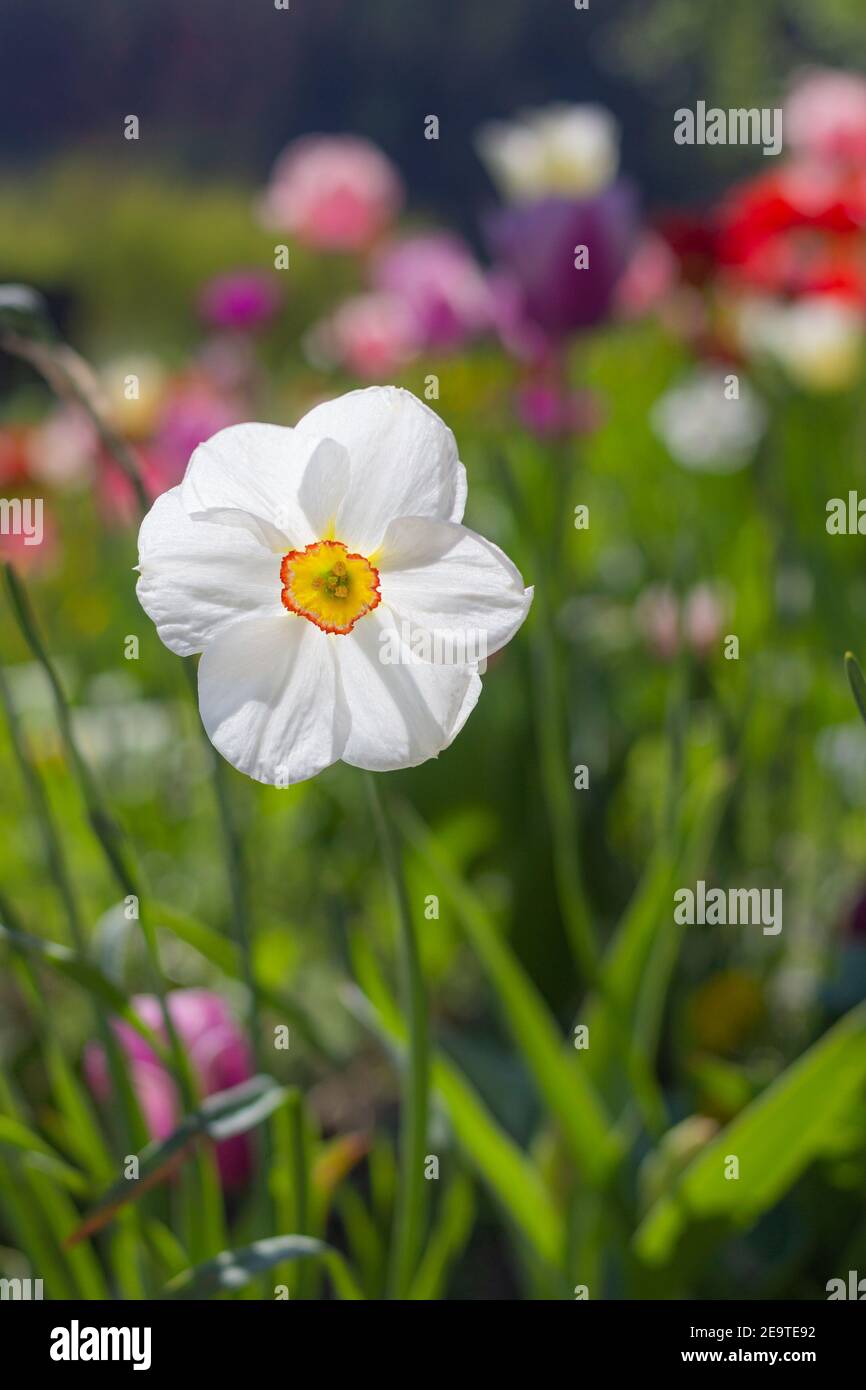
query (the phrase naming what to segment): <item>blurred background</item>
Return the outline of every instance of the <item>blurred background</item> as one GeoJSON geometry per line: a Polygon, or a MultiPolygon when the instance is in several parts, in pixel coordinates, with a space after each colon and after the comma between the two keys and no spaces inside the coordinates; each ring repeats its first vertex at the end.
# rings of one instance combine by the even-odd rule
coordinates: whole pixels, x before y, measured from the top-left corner
{"type": "MultiPolygon", "coordinates": [[[[826,1298],[826,1283],[865,1260],[866,737],[842,667],[846,649],[863,656],[866,574],[859,534],[830,534],[826,504],[866,485],[866,18],[859,0],[0,3],[0,283],[28,285],[47,307],[0,294],[0,482],[6,499],[42,499],[38,544],[4,523],[0,554],[16,567],[71,710],[69,730],[19,605],[5,604],[0,630],[0,1275],[46,1278],[47,1296],[153,1297],[169,1279],[231,1245],[290,1229],[328,1237],[369,1297],[382,1297],[395,1216],[402,1020],[392,911],[363,785],[350,768],[286,791],[257,786],[226,768],[221,783],[242,841],[239,890],[183,664],[164,649],[135,599],[137,501],[122,463],[129,450],[150,497],[181,479],[192,449],[219,429],[246,418],[293,424],[309,407],[361,384],[396,382],[426,398],[454,430],[470,476],[469,524],[502,546],[539,588],[528,628],[489,666],[483,697],[456,747],[431,764],[385,778],[411,832],[402,847],[438,1064],[428,1151],[437,1156],[412,1296],[463,1299],[573,1297],[826,1298]],[[165,1065],[129,1023],[109,1022],[121,998],[158,1033],[157,980],[69,748],[69,731],[136,861],[179,1030],[205,1093],[241,1082],[251,1072],[248,1002],[233,940],[245,913],[268,1029],[287,1023],[270,1071],[291,1096],[289,1110],[231,1140],[235,1149],[127,1204],[121,1217],[65,1253],[63,1239],[117,1177],[132,1136],[166,1139],[182,1109],[165,1065]],[[783,888],[784,926],[679,929],[672,892],[702,879],[721,887],[783,888]],[[783,108],[785,147],[675,145],[673,112],[683,106],[783,108]],[[142,1114],[126,1127],[105,1055],[118,1050],[142,1114]],[[602,975],[593,980],[582,944],[588,921],[602,975]],[[725,1154],[741,1154],[740,1185],[721,1178],[725,1154]],[[591,1024],[585,1053],[573,1046],[574,1020],[591,1024]],[[574,248],[585,245],[589,269],[576,272],[574,248]]],[[[326,1296],[323,1271],[283,1274],[293,1297],[326,1296]]]]}

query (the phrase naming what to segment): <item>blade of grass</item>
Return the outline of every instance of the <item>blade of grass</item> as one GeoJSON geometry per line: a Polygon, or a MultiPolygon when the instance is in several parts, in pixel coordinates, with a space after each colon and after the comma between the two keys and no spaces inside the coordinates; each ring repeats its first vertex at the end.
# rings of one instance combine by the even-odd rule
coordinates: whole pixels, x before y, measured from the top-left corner
{"type": "Polygon", "coordinates": [[[437,846],[433,835],[411,808],[403,805],[400,816],[401,831],[437,879],[443,895],[450,902],[461,925],[496,990],[506,1020],[516,1043],[521,1049],[541,1093],[555,1117],[574,1160],[591,1182],[600,1186],[609,1181],[622,1156],[621,1147],[602,1104],[576,1054],[564,1055],[562,1033],[530,980],[526,976],[477,894],[455,872],[437,846]]]}
{"type": "Polygon", "coordinates": [[[723,1219],[747,1229],[782,1196],[827,1143],[839,1121],[861,1093],[866,1077],[866,1003],[850,1011],[749,1105],[693,1160],[671,1190],[654,1204],[634,1236],[635,1252],[650,1265],[660,1264],[670,1258],[680,1234],[691,1222],[723,1219]],[[725,1179],[727,1155],[738,1157],[740,1180],[725,1179]]]}
{"type": "MultiPolygon", "coordinates": [[[[437,1053],[432,1060],[432,1083],[448,1114],[459,1148],[515,1228],[545,1263],[558,1268],[563,1254],[564,1236],[560,1216],[535,1164],[526,1156],[497,1123],[477,1093],[454,1064],[437,1053]]],[[[363,938],[356,934],[352,942],[353,967],[361,989],[354,988],[343,997],[346,1007],[400,1056],[405,1053],[406,1033],[404,1021],[363,938]]]]}
{"type": "Polygon", "coordinates": [[[288,1092],[268,1076],[258,1075],[239,1085],[207,1097],[195,1111],[185,1116],[166,1139],[149,1144],[138,1157],[138,1179],[134,1181],[123,1178],[105,1193],[82,1223],[74,1230],[67,1243],[72,1244],[107,1224],[119,1209],[161,1181],[183,1163],[198,1140],[204,1137],[216,1142],[244,1133],[262,1122],[286,1101],[288,1092]]]}
{"type": "MultiPolygon", "coordinates": [[[[243,982],[243,969],[240,951],[236,944],[189,914],[162,902],[153,904],[153,914],[156,921],[162,923],[178,938],[191,946],[228,978],[243,982]]],[[[285,991],[272,989],[258,981],[257,990],[261,1003],[272,1009],[282,1018],[287,1020],[322,1059],[336,1065],[342,1060],[323,1037],[311,1016],[301,1003],[285,991]]]]}
{"type": "Polygon", "coordinates": [[[866,722],[866,679],[858,662],[851,652],[847,652],[844,659],[849,682],[857,707],[862,719],[866,722]]]}
{"type": "MultiPolygon", "coordinates": [[[[84,959],[88,953],[82,916],[73,882],[68,869],[62,843],[43,784],[33,760],[3,671],[0,666],[0,702],[3,706],[12,749],[30,801],[35,821],[38,826],[49,871],[65,915],[70,936],[76,952],[84,959]]],[[[115,1094],[119,1097],[123,1147],[137,1146],[144,1142],[146,1128],[139,1104],[130,1080],[125,1060],[117,1038],[110,1026],[104,997],[98,991],[90,995],[98,1032],[107,1060],[115,1094]]],[[[0,913],[9,920],[9,905],[0,894],[0,913]]]]}
{"type": "Polygon", "coordinates": [[[123,991],[94,965],[66,946],[18,931],[14,931],[0,923],[0,941],[19,952],[37,959],[66,979],[78,985],[93,997],[98,997],[110,1011],[120,1017],[144,1039],[160,1059],[164,1061],[166,1054],[165,1047],[159,1038],[136,1014],[123,991]]]}
{"type": "Polygon", "coordinates": [[[196,1087],[186,1056],[181,1046],[167,1005],[165,980],[162,972],[156,935],[145,910],[144,896],[121,829],[110,814],[95,780],[81,753],[73,730],[71,714],[59,677],[42,638],[24,586],[11,565],[4,564],[4,574],[8,596],[21,634],[33,657],[45,674],[51,691],[57,723],[68,762],[75,775],[90,823],[110,870],[125,897],[134,897],[139,905],[139,921],[154,975],[155,988],[160,1005],[163,1023],[170,1047],[175,1078],[186,1105],[192,1107],[196,1098],[196,1087]]]}
{"type": "Polygon", "coordinates": [[[363,1297],[343,1257],[323,1241],[299,1235],[281,1235],[258,1241],[240,1249],[223,1251],[215,1258],[180,1274],[169,1282],[163,1296],[168,1299],[202,1299],[217,1293],[238,1291],[259,1275],[265,1273],[286,1262],[316,1257],[322,1259],[328,1268],[335,1286],[343,1297],[359,1298],[363,1297]]]}
{"type": "Polygon", "coordinates": [[[31,1166],[41,1170],[58,1184],[79,1195],[88,1192],[90,1185],[85,1175],[68,1163],[37,1134],[16,1118],[0,1114],[0,1147],[15,1150],[31,1161],[31,1166]]]}
{"type": "MultiPolygon", "coordinates": [[[[533,710],[541,778],[553,857],[553,869],[558,901],[575,964],[585,986],[596,984],[601,959],[583,878],[577,810],[571,778],[559,656],[555,640],[555,622],[552,603],[553,582],[553,557],[549,548],[538,545],[530,528],[530,552],[535,582],[535,594],[530,624],[530,673],[533,710]]],[[[527,514],[527,505],[507,454],[500,458],[500,473],[516,519],[527,514]]],[[[557,459],[550,473],[560,478],[565,475],[561,459],[557,459]]]]}
{"type": "Polygon", "coordinates": [[[458,1173],[448,1187],[441,1202],[439,1218],[433,1229],[430,1240],[410,1291],[410,1299],[418,1301],[435,1301],[442,1298],[452,1266],[463,1251],[471,1233],[474,1214],[472,1184],[464,1175],[458,1173]]]}
{"type": "Polygon", "coordinates": [[[390,1285],[392,1298],[403,1298],[407,1295],[420,1253],[426,1204],[424,1165],[426,1148],[429,1098],[429,1042],[425,992],[418,948],[399,852],[375,774],[367,773],[366,780],[385,864],[396,908],[400,933],[400,968],[403,1006],[408,1022],[408,1065],[405,1070],[400,1143],[400,1177],[392,1238],[390,1285]]]}

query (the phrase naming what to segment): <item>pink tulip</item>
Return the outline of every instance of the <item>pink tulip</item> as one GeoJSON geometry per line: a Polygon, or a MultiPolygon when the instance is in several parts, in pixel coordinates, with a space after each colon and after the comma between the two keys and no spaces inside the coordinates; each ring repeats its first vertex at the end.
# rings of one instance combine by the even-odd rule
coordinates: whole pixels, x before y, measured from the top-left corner
{"type": "Polygon", "coordinates": [[[377,147],[363,138],[347,135],[309,135],[294,141],[278,159],[259,210],[267,228],[288,233],[304,245],[320,250],[344,252],[364,250],[390,226],[402,202],[402,185],[395,167],[377,147]]]}
{"type": "MultiPolygon", "coordinates": [[[[248,1081],[253,1073],[252,1056],[246,1038],[219,995],[204,989],[175,990],[168,995],[168,1011],[204,1097],[248,1081]]],[[[181,1113],[174,1081],[146,1041],[122,1019],[111,1022],[127,1058],[134,1088],[152,1140],[165,1139],[179,1123],[181,1113]]],[[[252,1143],[247,1135],[237,1135],[220,1142],[215,1149],[223,1187],[228,1191],[244,1185],[252,1171],[252,1143]]],[[[100,1102],[106,1102],[112,1094],[108,1064],[102,1045],[91,1042],[85,1050],[84,1071],[89,1087],[100,1102]]],[[[161,1006],[155,996],[135,996],[131,1003],[138,1017],[165,1043],[161,1006]]]]}

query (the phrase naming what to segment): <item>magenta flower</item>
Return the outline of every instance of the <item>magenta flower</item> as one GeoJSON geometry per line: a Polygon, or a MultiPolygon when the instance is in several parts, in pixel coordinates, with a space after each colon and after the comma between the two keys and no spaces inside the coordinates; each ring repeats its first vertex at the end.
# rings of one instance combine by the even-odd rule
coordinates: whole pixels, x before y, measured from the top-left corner
{"type": "Polygon", "coordinates": [[[500,273],[498,281],[499,292],[510,297],[511,337],[522,327],[525,335],[539,335],[551,346],[576,331],[594,326],[608,316],[616,287],[626,265],[636,237],[637,211],[635,195],[629,185],[621,181],[594,196],[582,199],[551,197],[500,208],[488,218],[486,233],[500,273]],[[585,269],[576,267],[577,259],[586,261],[585,269]]]}
{"type": "Polygon", "coordinates": [[[492,325],[492,295],[484,273],[466,244],[457,237],[442,232],[406,238],[385,248],[374,265],[373,282],[378,289],[402,299],[412,316],[418,341],[422,347],[442,351],[454,350],[492,325]]]}
{"type": "Polygon", "coordinates": [[[366,249],[386,230],[397,214],[403,195],[400,177],[391,162],[374,144],[362,138],[348,135],[308,135],[293,142],[278,159],[259,209],[263,221],[269,229],[286,232],[303,244],[319,250],[347,252],[366,249]]]}
{"type": "Polygon", "coordinates": [[[151,444],[163,475],[170,480],[166,486],[171,486],[180,481],[192,454],[197,446],[219,431],[240,421],[243,413],[231,398],[217,391],[207,382],[193,379],[181,382],[168,396],[164,403],[151,444]]]}
{"type": "Polygon", "coordinates": [[[234,271],[214,277],[204,285],[199,298],[199,311],[203,320],[213,328],[252,331],[261,327],[271,319],[279,306],[280,296],[272,277],[264,272],[252,269],[234,271]]]}
{"type": "MultiPolygon", "coordinates": [[[[249,1079],[254,1071],[249,1043],[219,995],[204,989],[175,990],[168,995],[168,1011],[204,1097],[228,1089],[249,1079]]],[[[182,1116],[174,1081],[146,1041],[124,1020],[113,1020],[112,1026],[129,1061],[132,1080],[151,1138],[160,1141],[170,1135],[182,1116]]],[[[247,1182],[252,1170],[252,1143],[247,1135],[235,1135],[217,1144],[216,1151],[221,1180],[226,1191],[235,1189],[247,1182]]],[[[111,1083],[107,1060],[101,1044],[89,1042],[84,1055],[84,1074],[94,1095],[103,1103],[111,1097],[111,1083]]],[[[162,1040],[166,1042],[159,1001],[153,996],[140,995],[131,1000],[136,1013],[162,1040]]]]}

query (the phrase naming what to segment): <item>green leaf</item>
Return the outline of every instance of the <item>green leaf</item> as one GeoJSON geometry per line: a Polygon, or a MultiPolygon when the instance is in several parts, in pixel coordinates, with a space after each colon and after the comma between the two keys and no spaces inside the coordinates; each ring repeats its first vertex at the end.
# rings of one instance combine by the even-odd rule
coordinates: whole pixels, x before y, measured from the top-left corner
{"type": "Polygon", "coordinates": [[[579,1169],[597,1186],[607,1181],[621,1156],[621,1146],[589,1077],[588,1071],[572,1048],[571,1054],[563,1049],[563,1034],[533,984],[516,959],[478,895],[456,874],[441,852],[431,832],[408,806],[401,808],[400,827],[437,879],[444,896],[451,902],[458,919],[497,992],[506,1021],[579,1169]]]}
{"type": "Polygon", "coordinates": [[[88,1190],[89,1185],[85,1176],[65,1161],[55,1150],[19,1120],[0,1114],[0,1146],[18,1150],[35,1167],[69,1190],[80,1194],[88,1190]]]}
{"type": "Polygon", "coordinates": [[[639,1256],[649,1264],[660,1264],[669,1259],[683,1230],[692,1222],[723,1218],[747,1228],[780,1199],[810,1163],[825,1149],[829,1137],[866,1081],[866,1003],[848,1013],[729,1124],[721,1134],[701,1151],[672,1189],[653,1205],[637,1232],[634,1243],[639,1256]],[[725,1159],[732,1154],[739,1160],[739,1180],[725,1179],[725,1159]]]}
{"type": "Polygon", "coordinates": [[[82,1223],[67,1240],[67,1245],[72,1245],[107,1224],[122,1206],[135,1199],[175,1170],[191,1152],[196,1142],[204,1136],[215,1142],[244,1133],[260,1123],[286,1102],[288,1092],[270,1077],[259,1074],[246,1082],[208,1097],[197,1110],[186,1116],[166,1139],[147,1146],[138,1157],[139,1175],[137,1179],[122,1178],[107,1191],[82,1223]]]}
{"type": "Polygon", "coordinates": [[[438,1221],[434,1227],[423,1258],[410,1291],[409,1299],[421,1301],[437,1301],[443,1296],[450,1270],[464,1249],[472,1230],[474,1211],[472,1184],[463,1174],[458,1173],[444,1194],[440,1207],[438,1221]]]}
{"type": "Polygon", "coordinates": [[[52,968],[55,972],[72,981],[101,1000],[110,1011],[122,1018],[143,1038],[161,1059],[165,1058],[165,1047],[157,1035],[137,1016],[124,993],[96,966],[79,955],[71,948],[0,925],[0,941],[39,960],[52,968]]]}
{"type": "MultiPolygon", "coordinates": [[[[560,1216],[535,1165],[497,1124],[487,1107],[456,1066],[439,1055],[434,1055],[431,1072],[433,1089],[446,1108],[458,1144],[482,1180],[530,1246],[543,1261],[557,1268],[561,1262],[565,1236],[560,1216]]],[[[405,1047],[405,1028],[399,1010],[390,996],[364,939],[357,933],[352,942],[353,965],[364,994],[355,988],[345,996],[346,1005],[400,1054],[405,1047]]]]}
{"type": "MultiPolygon", "coordinates": [[[[191,915],[162,902],[153,904],[153,917],[174,935],[197,951],[228,978],[245,983],[241,955],[235,943],[191,915]]],[[[257,990],[260,1000],[290,1023],[314,1050],[329,1061],[339,1061],[330,1045],[322,1038],[317,1026],[303,1005],[283,990],[274,990],[257,980],[257,990]]]]}
{"type": "Polygon", "coordinates": [[[264,1239],[234,1251],[224,1251],[214,1258],[175,1277],[166,1287],[163,1297],[174,1300],[206,1298],[216,1293],[238,1291],[257,1276],[285,1262],[313,1257],[323,1258],[328,1265],[332,1278],[345,1297],[361,1297],[340,1254],[322,1241],[308,1236],[284,1235],[264,1239]]]}
{"type": "Polygon", "coordinates": [[[847,674],[853,695],[862,719],[866,722],[866,679],[858,662],[851,652],[847,652],[844,657],[847,674]]]}

